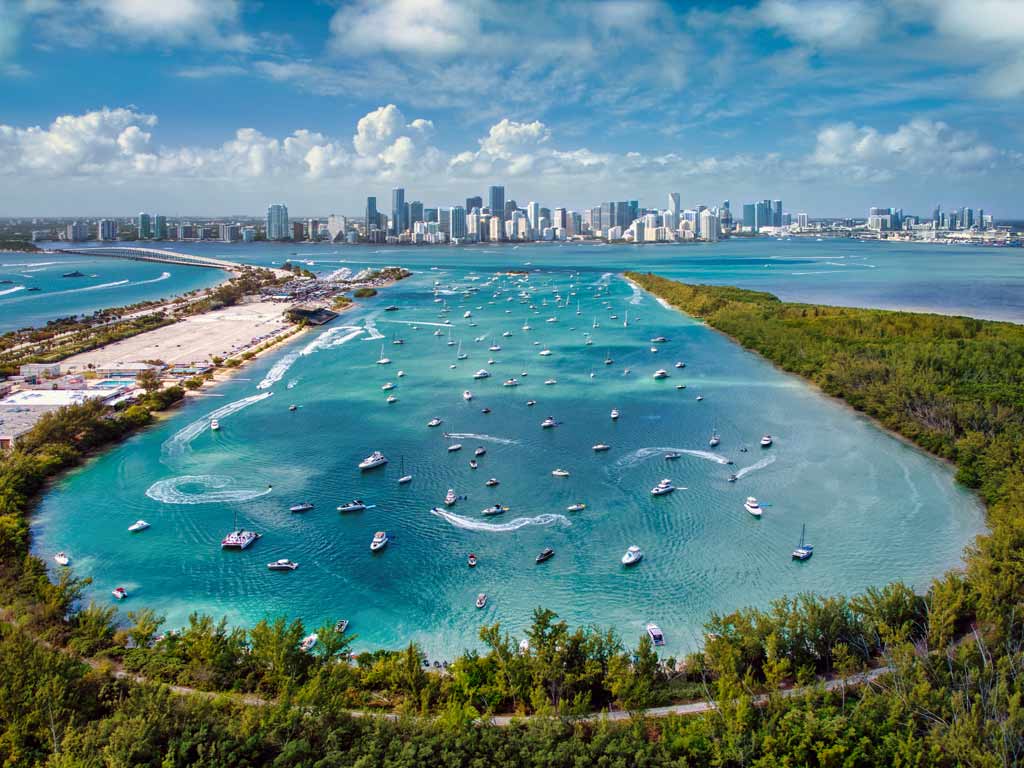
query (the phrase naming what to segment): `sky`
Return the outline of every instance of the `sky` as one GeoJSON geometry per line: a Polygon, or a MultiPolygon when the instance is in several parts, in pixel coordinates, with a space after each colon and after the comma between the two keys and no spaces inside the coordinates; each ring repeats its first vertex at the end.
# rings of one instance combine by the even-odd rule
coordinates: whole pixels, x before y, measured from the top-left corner
{"type": "Polygon", "coordinates": [[[739,0],[692,2],[652,0],[351,0],[0,0],[0,216],[129,215],[144,210],[174,215],[260,214],[270,202],[286,202],[293,215],[362,214],[368,194],[386,211],[394,185],[429,206],[457,204],[502,183],[508,199],[579,209],[607,200],[638,199],[643,206],[665,207],[667,192],[680,191],[684,206],[780,197],[789,211],[819,216],[863,216],[871,204],[927,214],[936,205],[981,207],[1002,219],[1024,215],[1024,0],[739,0]]]}

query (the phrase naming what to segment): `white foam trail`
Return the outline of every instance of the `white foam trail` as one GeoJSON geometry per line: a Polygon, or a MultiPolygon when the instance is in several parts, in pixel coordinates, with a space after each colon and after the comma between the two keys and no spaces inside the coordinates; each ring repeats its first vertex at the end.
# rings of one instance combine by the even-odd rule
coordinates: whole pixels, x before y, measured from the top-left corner
{"type": "Polygon", "coordinates": [[[25,290],[26,286],[21,285],[0,291],[0,296],[6,295],[20,291],[25,290]]]}
{"type": "Polygon", "coordinates": [[[331,348],[341,345],[361,334],[365,329],[355,326],[337,326],[319,335],[302,349],[300,353],[303,356],[307,356],[320,349],[331,348]]]}
{"type": "Polygon", "coordinates": [[[777,458],[773,455],[769,455],[754,464],[743,468],[736,472],[735,475],[737,479],[741,478],[752,472],[768,466],[773,463],[777,458]]]}
{"type": "Polygon", "coordinates": [[[233,489],[234,480],[227,477],[204,475],[186,475],[158,481],[152,484],[145,493],[148,497],[159,502],[169,504],[194,504],[242,502],[251,500],[270,493],[272,488],[260,489],[233,489]],[[184,485],[200,485],[204,490],[200,493],[191,493],[180,489],[184,485]]]}
{"type": "Polygon", "coordinates": [[[212,419],[223,419],[243,409],[272,395],[270,391],[240,399],[224,405],[214,410],[184,427],[163,443],[162,448],[163,454],[167,456],[180,456],[184,454],[192,440],[208,428],[212,419]]]}
{"type": "Polygon", "coordinates": [[[504,523],[490,523],[475,519],[467,518],[439,508],[433,508],[430,513],[445,520],[455,527],[467,530],[486,532],[511,532],[527,526],[535,525],[539,526],[555,524],[566,526],[571,526],[570,520],[563,515],[546,513],[530,518],[516,518],[504,523]]]}
{"type": "Polygon", "coordinates": [[[4,263],[0,264],[0,267],[38,267],[55,265],[63,262],[30,262],[28,263],[4,263]]]}
{"type": "Polygon", "coordinates": [[[269,388],[282,379],[289,369],[300,356],[300,352],[296,351],[289,353],[280,359],[272,366],[264,377],[257,385],[257,389],[263,390],[269,388]]]}
{"type": "Polygon", "coordinates": [[[613,273],[607,272],[609,273],[603,273],[599,279],[595,283],[595,285],[602,286],[606,287],[606,286],[610,285],[611,278],[613,277],[613,273]]]}
{"type": "Polygon", "coordinates": [[[171,277],[171,273],[164,270],[159,277],[141,281],[136,282],[131,285],[138,285],[149,284],[163,281],[171,277]]]}
{"type": "Polygon", "coordinates": [[[376,326],[375,317],[371,317],[364,320],[364,326],[368,336],[362,340],[369,341],[378,340],[384,338],[384,335],[380,333],[376,326]]]}
{"type": "Polygon", "coordinates": [[[388,323],[414,325],[421,326],[449,328],[454,325],[437,322],[420,321],[400,320],[387,320],[388,323]]]}
{"type": "Polygon", "coordinates": [[[642,303],[643,299],[643,290],[636,284],[631,281],[627,281],[632,290],[632,295],[629,300],[629,304],[634,305],[638,305],[642,303]]]}
{"type": "Polygon", "coordinates": [[[296,378],[289,381],[286,386],[287,389],[291,389],[295,387],[298,383],[300,378],[296,378]]]}
{"type": "Polygon", "coordinates": [[[686,454],[725,465],[730,462],[727,458],[716,453],[708,451],[669,447],[646,447],[634,451],[620,458],[614,466],[618,468],[628,468],[656,456],[660,456],[670,452],[686,454]]]}
{"type": "Polygon", "coordinates": [[[491,442],[504,445],[519,445],[518,441],[484,434],[470,433],[450,432],[446,433],[449,438],[462,439],[472,439],[482,441],[491,442]]]}

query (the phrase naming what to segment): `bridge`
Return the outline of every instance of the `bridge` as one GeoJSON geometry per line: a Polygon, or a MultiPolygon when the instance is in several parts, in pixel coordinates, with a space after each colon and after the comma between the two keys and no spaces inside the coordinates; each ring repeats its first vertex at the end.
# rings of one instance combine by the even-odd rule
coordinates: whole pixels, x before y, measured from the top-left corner
{"type": "Polygon", "coordinates": [[[187,254],[162,249],[124,246],[111,246],[112,247],[72,248],[65,248],[57,249],[53,252],[58,253],[117,258],[132,260],[160,262],[225,270],[231,272],[240,272],[246,265],[212,257],[187,254]]]}

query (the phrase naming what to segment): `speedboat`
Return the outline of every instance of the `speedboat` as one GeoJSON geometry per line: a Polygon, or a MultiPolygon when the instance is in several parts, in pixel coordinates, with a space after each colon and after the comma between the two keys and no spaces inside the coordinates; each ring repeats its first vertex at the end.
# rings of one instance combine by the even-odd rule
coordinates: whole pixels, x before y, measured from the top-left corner
{"type": "Polygon", "coordinates": [[[461,450],[463,446],[459,443],[455,443],[448,446],[447,448],[448,452],[455,452],[461,450]]]}
{"type": "Polygon", "coordinates": [[[370,549],[373,553],[386,547],[390,540],[387,532],[379,531],[375,533],[370,545],[370,549]]]}
{"type": "Polygon", "coordinates": [[[509,510],[509,507],[497,503],[492,506],[484,509],[480,512],[484,516],[493,516],[505,513],[509,510]]]}
{"type": "Polygon", "coordinates": [[[813,546],[805,542],[805,532],[806,526],[802,524],[800,543],[796,549],[792,553],[792,559],[803,561],[809,559],[813,554],[813,546]]]}
{"type": "Polygon", "coordinates": [[[128,594],[125,588],[119,586],[112,590],[112,594],[116,599],[121,600],[127,598],[128,594]]]}
{"type": "Polygon", "coordinates": [[[531,400],[526,401],[526,406],[531,407],[535,406],[537,401],[531,399],[531,400]]]}
{"type": "Polygon", "coordinates": [[[294,570],[298,567],[298,563],[285,558],[268,563],[267,566],[269,570],[278,571],[294,570]]]}
{"type": "Polygon", "coordinates": [[[450,488],[447,492],[444,501],[445,505],[450,506],[456,503],[457,499],[457,495],[455,494],[454,490],[450,488]]]}
{"type": "Polygon", "coordinates": [[[697,401],[703,401],[704,398],[703,395],[698,395],[696,398],[697,401]]]}
{"type": "Polygon", "coordinates": [[[763,447],[770,447],[773,443],[773,439],[770,434],[765,434],[760,441],[760,445],[763,447]]]}
{"type": "Polygon", "coordinates": [[[719,435],[714,431],[710,438],[708,443],[710,447],[715,447],[719,445],[721,441],[719,435]]]}
{"type": "Polygon", "coordinates": [[[338,634],[343,634],[347,629],[349,625],[349,621],[346,619],[341,619],[336,622],[334,629],[338,634]]]}
{"type": "Polygon", "coordinates": [[[477,469],[478,467],[478,463],[475,459],[471,459],[469,462],[469,467],[472,469],[477,469]]]}
{"type": "Polygon", "coordinates": [[[216,431],[220,429],[219,419],[212,419],[210,423],[210,428],[212,431],[216,431]]]}
{"type": "Polygon", "coordinates": [[[685,367],[685,363],[681,361],[677,361],[674,367],[678,369],[681,369],[685,367]]]}
{"type": "Polygon", "coordinates": [[[651,343],[663,343],[669,340],[664,336],[657,336],[650,339],[651,343]]]}
{"type": "Polygon", "coordinates": [[[558,425],[554,418],[550,416],[546,418],[541,422],[541,428],[552,428],[558,425]]]}
{"type": "Polygon", "coordinates": [[[397,372],[397,376],[399,377],[403,377],[406,375],[405,374],[404,370],[400,370],[397,372]]]}
{"type": "Polygon", "coordinates": [[[290,404],[287,409],[291,412],[292,412],[296,411],[298,406],[295,404],[290,404]]]}
{"type": "Polygon", "coordinates": [[[630,545],[620,561],[625,566],[630,566],[638,564],[643,559],[644,555],[641,549],[636,545],[630,545]]]}
{"type": "Polygon", "coordinates": [[[488,598],[485,593],[480,593],[477,597],[475,603],[477,609],[481,609],[485,607],[488,598]]]}
{"type": "Polygon", "coordinates": [[[552,548],[547,547],[540,553],[536,556],[535,561],[538,564],[544,562],[554,556],[555,552],[552,548]]]}
{"type": "Polygon", "coordinates": [[[679,458],[683,455],[678,452],[670,452],[665,454],[664,458],[667,460],[674,460],[679,458]]]}
{"type": "Polygon", "coordinates": [[[346,504],[340,505],[337,508],[338,511],[343,513],[361,511],[365,510],[367,506],[361,499],[356,499],[346,504]]]}
{"type": "Polygon", "coordinates": [[[462,395],[464,400],[469,401],[473,399],[473,393],[469,390],[465,390],[462,395]]]}
{"type": "Polygon", "coordinates": [[[388,463],[388,459],[379,451],[375,451],[358,464],[358,468],[361,470],[367,470],[382,466],[388,463]]]}
{"type": "Polygon", "coordinates": [[[574,512],[583,511],[586,507],[586,503],[575,503],[567,507],[567,511],[574,512]]]}
{"type": "Polygon", "coordinates": [[[619,410],[613,408],[610,413],[610,417],[612,420],[616,420],[619,418],[620,414],[619,410]]]}
{"type": "Polygon", "coordinates": [[[756,517],[761,517],[763,511],[757,499],[751,496],[746,499],[744,503],[744,508],[752,515],[756,517]]]}
{"type": "Polygon", "coordinates": [[[560,468],[556,468],[551,474],[556,477],[566,477],[570,476],[569,471],[560,468]]]}
{"type": "Polygon", "coordinates": [[[557,384],[557,380],[553,378],[552,378],[545,380],[544,384],[547,385],[553,385],[557,384]]]}
{"type": "Polygon", "coordinates": [[[490,487],[494,487],[499,485],[499,481],[495,478],[490,478],[485,482],[485,486],[490,487]]]}
{"type": "Polygon", "coordinates": [[[655,496],[666,495],[672,493],[676,489],[671,480],[667,478],[660,480],[655,487],[651,489],[651,494],[655,496]]]}
{"type": "Polygon", "coordinates": [[[550,356],[552,353],[550,349],[546,348],[543,348],[539,353],[540,356],[550,356]]]}
{"type": "Polygon", "coordinates": [[[659,369],[653,374],[653,378],[658,379],[662,379],[667,378],[669,374],[665,369],[659,369]]]}
{"type": "Polygon", "coordinates": [[[393,395],[389,395],[386,399],[386,404],[391,404],[398,401],[398,400],[397,396],[393,395]]]}
{"type": "Polygon", "coordinates": [[[610,450],[610,445],[602,443],[599,443],[592,446],[592,450],[596,452],[601,452],[610,450]]]}
{"type": "Polygon", "coordinates": [[[487,449],[482,446],[478,446],[474,451],[474,455],[477,456],[481,456],[485,454],[486,454],[486,450],[487,449]]]}
{"type": "Polygon", "coordinates": [[[63,566],[68,566],[70,562],[69,556],[65,552],[61,551],[54,555],[54,560],[58,565],[63,566]]]}
{"type": "Polygon", "coordinates": [[[427,424],[428,427],[436,427],[442,425],[442,419],[437,417],[433,417],[427,424]]]}
{"type": "Polygon", "coordinates": [[[145,530],[149,528],[150,524],[144,520],[140,519],[128,527],[128,532],[140,532],[145,530]]]}
{"type": "Polygon", "coordinates": [[[655,623],[648,623],[646,626],[646,630],[654,646],[665,646],[665,639],[662,631],[655,623]]]}
{"type": "Polygon", "coordinates": [[[481,410],[481,413],[486,415],[491,413],[491,409],[488,407],[486,407],[481,410]]]}
{"type": "Polygon", "coordinates": [[[508,387],[513,387],[518,386],[519,382],[515,377],[508,379],[503,382],[503,386],[508,387]]]}
{"type": "Polygon", "coordinates": [[[391,382],[388,382],[380,388],[384,391],[389,391],[395,388],[395,384],[391,382]]]}
{"type": "Polygon", "coordinates": [[[316,645],[318,641],[318,636],[316,633],[312,633],[304,638],[300,643],[299,647],[302,652],[310,652],[316,645]]]}
{"type": "Polygon", "coordinates": [[[730,474],[727,479],[728,482],[732,483],[737,481],[739,477],[735,474],[730,474]]]}
{"type": "Polygon", "coordinates": [[[475,567],[478,561],[476,555],[470,552],[467,558],[467,563],[469,567],[475,567]]]}
{"type": "Polygon", "coordinates": [[[222,539],[221,544],[222,549],[235,549],[244,550],[262,536],[256,532],[239,529],[229,533],[222,539]]]}

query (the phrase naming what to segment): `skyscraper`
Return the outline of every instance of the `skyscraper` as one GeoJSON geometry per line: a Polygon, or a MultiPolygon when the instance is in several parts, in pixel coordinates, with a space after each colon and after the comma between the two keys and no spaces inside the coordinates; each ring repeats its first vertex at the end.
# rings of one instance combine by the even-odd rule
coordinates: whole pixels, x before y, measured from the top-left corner
{"type": "Polygon", "coordinates": [[[378,222],[377,200],[375,196],[368,196],[366,200],[365,225],[367,234],[371,230],[377,228],[378,222]]]}
{"type": "Polygon", "coordinates": [[[268,207],[267,214],[266,236],[268,240],[283,240],[288,238],[292,234],[289,230],[289,221],[288,210],[285,204],[273,204],[268,207]]]}
{"type": "Polygon", "coordinates": [[[151,218],[148,213],[140,212],[137,221],[138,239],[148,239],[152,237],[152,227],[151,218]]]}
{"type": "Polygon", "coordinates": [[[450,208],[449,216],[450,220],[450,236],[453,240],[457,239],[462,240],[466,238],[467,233],[466,210],[463,206],[454,206],[450,208]]]}
{"type": "Polygon", "coordinates": [[[117,239],[118,231],[118,226],[116,221],[108,219],[103,219],[98,222],[97,229],[97,239],[104,241],[112,241],[117,239]]]}
{"type": "Polygon", "coordinates": [[[472,212],[474,208],[479,209],[483,209],[483,199],[479,196],[472,197],[466,197],[466,209],[467,213],[472,212]]]}
{"type": "Polygon", "coordinates": [[[530,227],[536,233],[538,229],[539,220],[541,216],[539,203],[531,201],[527,205],[527,215],[530,227]]]}
{"type": "Polygon", "coordinates": [[[392,234],[399,235],[407,229],[405,202],[405,192],[404,188],[394,188],[392,191],[392,221],[391,226],[392,230],[392,234]]]}
{"type": "Polygon", "coordinates": [[[772,225],[776,227],[782,227],[782,218],[783,208],[781,200],[774,200],[773,203],[772,225]]]}
{"type": "Polygon", "coordinates": [[[408,205],[409,215],[409,219],[407,223],[410,228],[416,223],[424,221],[424,207],[422,201],[413,201],[408,205]]]}
{"type": "Polygon", "coordinates": [[[154,225],[153,228],[153,235],[154,239],[161,240],[166,239],[167,235],[167,224],[165,216],[157,214],[153,218],[154,225]]]}
{"type": "Polygon", "coordinates": [[[669,219],[665,225],[674,230],[678,227],[681,208],[681,202],[680,193],[676,192],[670,192],[668,196],[668,207],[669,219]]]}
{"type": "Polygon", "coordinates": [[[751,230],[752,231],[756,231],[756,203],[745,203],[743,206],[743,215],[742,226],[751,230]]]}
{"type": "MultiPolygon", "coordinates": [[[[488,190],[488,204],[492,217],[497,217],[498,221],[503,223],[505,216],[505,188],[502,186],[490,186],[488,190]]],[[[498,229],[499,233],[504,233],[504,229],[503,225],[499,224],[498,229]]]]}

